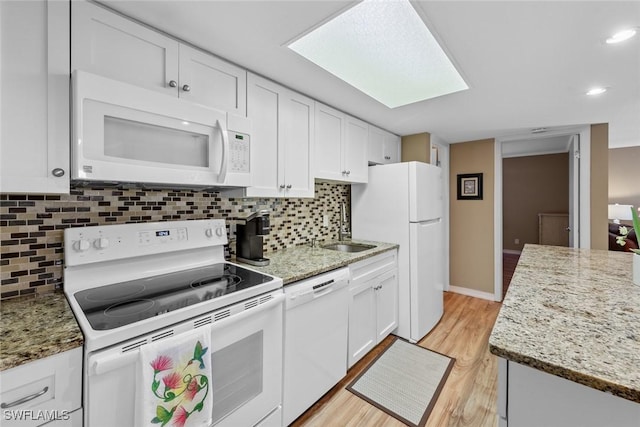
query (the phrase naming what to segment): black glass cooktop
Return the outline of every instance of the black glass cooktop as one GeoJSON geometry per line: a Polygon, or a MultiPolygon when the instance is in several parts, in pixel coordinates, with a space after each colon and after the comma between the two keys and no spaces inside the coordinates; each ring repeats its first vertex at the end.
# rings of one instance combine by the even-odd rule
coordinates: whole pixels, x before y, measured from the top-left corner
{"type": "Polygon", "coordinates": [[[77,292],[73,294],[93,329],[98,330],[107,330],[119,327],[218,297],[240,291],[272,281],[274,278],[231,264],[219,263],[203,267],[154,276],[100,287],[77,292]]]}

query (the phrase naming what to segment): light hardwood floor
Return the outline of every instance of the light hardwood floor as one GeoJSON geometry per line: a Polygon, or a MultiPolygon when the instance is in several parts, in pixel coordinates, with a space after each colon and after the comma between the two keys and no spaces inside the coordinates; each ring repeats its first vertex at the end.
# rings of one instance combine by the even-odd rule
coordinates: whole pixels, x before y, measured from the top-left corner
{"type": "MultiPolygon", "coordinates": [[[[452,293],[446,292],[444,299],[444,315],[438,325],[418,343],[422,346],[455,358],[456,362],[427,422],[427,427],[443,426],[478,427],[496,427],[497,369],[496,357],[488,352],[488,338],[500,308],[500,303],[492,302],[452,293]]],[[[383,412],[344,389],[379,353],[391,343],[393,337],[388,337],[353,367],[342,381],[292,424],[297,427],[308,426],[318,427],[333,426],[404,426],[401,422],[383,412]]]]}

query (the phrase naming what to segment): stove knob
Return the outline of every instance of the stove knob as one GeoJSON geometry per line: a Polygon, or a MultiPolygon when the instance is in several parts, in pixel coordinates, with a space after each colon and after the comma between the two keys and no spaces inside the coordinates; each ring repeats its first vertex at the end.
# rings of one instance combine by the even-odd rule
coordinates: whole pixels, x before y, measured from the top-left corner
{"type": "Polygon", "coordinates": [[[72,244],[73,249],[78,252],[83,252],[89,249],[90,249],[91,245],[89,241],[87,240],[81,240],[83,239],[76,241],[72,244]]]}
{"type": "Polygon", "coordinates": [[[218,227],[215,232],[218,237],[223,237],[225,231],[223,227],[218,227]]]}
{"type": "Polygon", "coordinates": [[[93,243],[96,249],[104,249],[108,247],[109,247],[109,240],[106,238],[99,238],[95,240],[94,241],[93,243]]]}
{"type": "Polygon", "coordinates": [[[213,229],[211,228],[207,228],[205,231],[205,235],[210,238],[211,237],[213,237],[213,229]]]}

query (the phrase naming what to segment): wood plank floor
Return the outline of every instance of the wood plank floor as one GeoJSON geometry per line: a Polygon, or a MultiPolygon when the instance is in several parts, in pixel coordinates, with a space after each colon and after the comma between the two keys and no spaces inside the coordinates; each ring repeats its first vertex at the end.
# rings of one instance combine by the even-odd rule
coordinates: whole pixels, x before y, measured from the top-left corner
{"type": "Polygon", "coordinates": [[[520,254],[504,253],[503,251],[503,299],[507,292],[508,288],[513,276],[516,267],[519,260],[520,254]]]}
{"type": "MultiPolygon", "coordinates": [[[[456,362],[431,414],[427,423],[428,427],[442,426],[471,427],[496,427],[497,371],[496,357],[488,352],[488,338],[500,308],[500,303],[492,302],[462,295],[445,292],[443,317],[437,326],[424,338],[420,341],[419,345],[456,358],[456,362]]],[[[342,381],[292,424],[297,427],[306,426],[320,427],[331,426],[404,426],[401,422],[388,415],[344,389],[377,355],[391,343],[393,337],[388,337],[353,367],[342,381]]]]}

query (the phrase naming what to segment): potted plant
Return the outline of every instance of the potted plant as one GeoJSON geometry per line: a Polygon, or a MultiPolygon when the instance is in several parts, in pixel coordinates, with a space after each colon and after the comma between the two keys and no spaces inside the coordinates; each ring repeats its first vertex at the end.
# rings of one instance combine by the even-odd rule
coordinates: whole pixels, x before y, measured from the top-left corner
{"type": "MultiPolygon", "coordinates": [[[[640,286],[640,249],[630,249],[633,253],[633,261],[632,265],[633,277],[633,283],[640,286]]],[[[640,220],[637,212],[632,206],[631,209],[633,221],[633,227],[635,231],[636,236],[640,237],[640,220]]],[[[620,236],[617,237],[617,243],[624,247],[625,242],[629,233],[628,229],[624,226],[620,226],[620,236]]]]}

